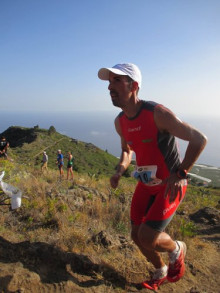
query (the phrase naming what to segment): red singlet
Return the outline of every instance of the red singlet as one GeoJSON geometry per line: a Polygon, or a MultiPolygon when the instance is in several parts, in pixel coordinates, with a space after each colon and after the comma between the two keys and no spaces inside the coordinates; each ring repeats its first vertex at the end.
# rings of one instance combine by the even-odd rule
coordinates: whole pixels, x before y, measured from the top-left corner
{"type": "MultiPolygon", "coordinates": [[[[142,101],[142,106],[140,110],[134,118],[130,119],[122,112],[119,114],[119,118],[122,134],[127,143],[135,153],[137,166],[143,166],[156,165],[157,167],[156,177],[162,180],[170,176],[170,174],[175,172],[181,163],[179,153],[176,142],[175,137],[165,132],[160,132],[157,127],[154,120],[154,108],[160,106],[154,102],[150,102],[142,101]]],[[[131,222],[135,225],[139,225],[144,222],[155,230],[163,231],[172,218],[180,202],[179,199],[179,194],[174,201],[170,205],[169,200],[169,195],[165,201],[164,197],[165,185],[148,186],[142,182],[138,182],[133,197],[131,205],[131,222]]],[[[185,194],[187,184],[184,185],[181,201],[185,194]]]]}

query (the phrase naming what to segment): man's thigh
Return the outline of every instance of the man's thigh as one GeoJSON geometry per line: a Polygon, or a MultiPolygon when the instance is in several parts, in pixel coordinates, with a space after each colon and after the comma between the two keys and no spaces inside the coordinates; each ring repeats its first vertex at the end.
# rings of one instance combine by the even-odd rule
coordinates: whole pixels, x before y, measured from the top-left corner
{"type": "Polygon", "coordinates": [[[130,215],[131,219],[131,223],[136,226],[140,225],[143,221],[143,219],[146,215],[151,206],[154,201],[155,193],[156,193],[156,189],[150,189],[145,187],[143,183],[139,182],[138,182],[132,199],[131,206],[130,215]]]}
{"type": "Polygon", "coordinates": [[[169,195],[165,198],[164,194],[165,190],[165,185],[164,187],[161,191],[157,193],[152,204],[150,208],[143,218],[142,222],[153,229],[158,231],[160,232],[164,231],[166,227],[170,222],[175,214],[176,211],[181,202],[185,195],[187,186],[186,184],[182,189],[182,197],[179,192],[178,194],[174,201],[172,202],[169,201],[169,195]]]}
{"type": "Polygon", "coordinates": [[[164,196],[166,185],[158,185],[157,187],[149,189],[150,188],[145,188],[144,184],[138,183],[135,190],[132,200],[131,207],[131,223],[134,225],[140,225],[144,223],[153,229],[159,232],[162,232],[172,219],[174,215],[176,210],[184,197],[186,190],[187,185],[184,186],[182,192],[182,197],[180,201],[179,193],[176,198],[171,204],[169,201],[169,195],[166,199],[164,196]]]}

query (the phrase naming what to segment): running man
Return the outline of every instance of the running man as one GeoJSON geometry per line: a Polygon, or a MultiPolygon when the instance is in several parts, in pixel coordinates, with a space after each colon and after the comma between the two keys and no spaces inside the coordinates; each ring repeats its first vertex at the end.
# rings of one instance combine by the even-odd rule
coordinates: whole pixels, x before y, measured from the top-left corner
{"type": "Polygon", "coordinates": [[[68,152],[68,156],[67,171],[67,181],[69,178],[69,173],[71,173],[71,178],[73,181],[73,163],[74,159],[71,152],[68,152]]]}
{"type": "Polygon", "coordinates": [[[115,118],[115,127],[121,139],[121,146],[122,150],[120,160],[115,174],[111,177],[110,182],[112,188],[116,188],[122,175],[131,162],[133,151],[136,155],[136,169],[133,175],[138,181],[132,200],[130,213],[131,221],[131,237],[142,253],[155,267],[155,272],[152,278],[143,282],[141,286],[153,290],[157,290],[160,285],[166,280],[170,282],[176,282],[184,275],[185,269],[184,259],[186,251],[186,246],[184,242],[180,241],[175,241],[164,231],[166,227],[172,219],[176,210],[184,197],[187,185],[187,174],[197,159],[207,143],[207,137],[191,126],[177,118],[174,113],[162,105],[154,102],[140,100],[138,96],[141,85],[142,77],[139,68],[133,64],[118,64],[111,68],[101,68],[97,74],[100,79],[109,81],[108,89],[114,106],[121,108],[122,112],[115,118]],[[189,142],[183,159],[181,162],[177,146],[175,136],[189,142]],[[167,266],[161,256],[160,252],[167,252],[169,256],[169,265],[167,266]]]}
{"type": "Polygon", "coordinates": [[[56,164],[58,165],[60,176],[60,180],[62,177],[64,172],[63,169],[64,164],[63,155],[60,149],[59,151],[58,149],[57,154],[57,160],[56,164]]]}

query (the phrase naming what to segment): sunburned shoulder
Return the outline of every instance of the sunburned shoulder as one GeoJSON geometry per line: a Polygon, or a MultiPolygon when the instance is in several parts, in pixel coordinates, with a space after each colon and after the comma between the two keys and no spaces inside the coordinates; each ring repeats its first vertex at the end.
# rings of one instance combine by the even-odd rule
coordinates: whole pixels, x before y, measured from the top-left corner
{"type": "Polygon", "coordinates": [[[161,104],[159,104],[155,106],[155,111],[154,111],[156,115],[163,115],[161,116],[166,115],[174,115],[172,111],[163,105],[161,104]]]}
{"type": "Polygon", "coordinates": [[[162,105],[159,105],[155,107],[154,116],[155,122],[159,130],[163,132],[166,131],[168,131],[168,133],[171,126],[172,125],[181,122],[179,118],[169,109],[162,105]]]}

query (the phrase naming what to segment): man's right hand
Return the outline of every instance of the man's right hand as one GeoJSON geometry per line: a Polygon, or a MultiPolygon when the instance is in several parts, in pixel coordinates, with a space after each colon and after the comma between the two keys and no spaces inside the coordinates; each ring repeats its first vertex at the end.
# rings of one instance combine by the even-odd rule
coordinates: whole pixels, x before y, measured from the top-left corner
{"type": "Polygon", "coordinates": [[[115,189],[116,188],[117,188],[121,175],[122,174],[117,173],[113,175],[110,179],[110,181],[111,187],[115,189]]]}

